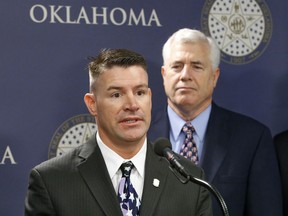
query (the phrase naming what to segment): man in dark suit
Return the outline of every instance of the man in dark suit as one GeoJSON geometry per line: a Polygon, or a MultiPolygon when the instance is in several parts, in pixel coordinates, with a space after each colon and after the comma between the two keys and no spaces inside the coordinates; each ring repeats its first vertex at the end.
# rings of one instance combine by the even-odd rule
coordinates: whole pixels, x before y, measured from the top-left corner
{"type": "MultiPolygon", "coordinates": [[[[146,137],[151,119],[151,92],[148,86],[148,77],[146,63],[143,57],[135,52],[123,49],[114,49],[110,50],[104,50],[89,64],[90,86],[90,92],[85,95],[84,100],[89,111],[96,119],[98,131],[87,143],[62,156],[46,161],[31,170],[28,191],[25,203],[25,215],[87,216],[104,215],[110,216],[125,215],[141,215],[145,216],[154,215],[212,215],[210,194],[206,189],[191,182],[183,185],[170,170],[168,161],[156,155],[146,137]],[[126,181],[123,185],[122,180],[126,181]]],[[[189,173],[203,179],[205,175],[201,169],[193,165],[183,157],[180,162],[185,164],[189,173]]]]}
{"type": "Polygon", "coordinates": [[[275,147],[276,149],[276,153],[278,157],[279,166],[280,170],[280,174],[281,176],[284,201],[283,200],[284,211],[284,215],[287,216],[288,216],[288,130],[287,130],[275,135],[274,140],[275,147]]]}
{"type": "MultiPolygon", "coordinates": [[[[193,151],[196,155],[194,159],[196,163],[204,169],[208,181],[219,190],[225,200],[231,216],[282,216],[282,205],[280,180],[276,157],[271,134],[267,127],[253,119],[217,106],[212,99],[213,92],[220,74],[219,64],[220,60],[220,51],[214,41],[199,31],[190,29],[180,29],[169,38],[163,47],[163,65],[161,69],[168,105],[159,110],[153,110],[151,126],[148,132],[148,138],[153,140],[160,136],[170,139],[174,151],[183,155],[187,146],[183,141],[185,137],[183,124],[190,123],[194,128],[193,136],[196,146],[193,151]]],[[[222,215],[218,204],[214,200],[213,205],[214,216],[222,215]]]]}

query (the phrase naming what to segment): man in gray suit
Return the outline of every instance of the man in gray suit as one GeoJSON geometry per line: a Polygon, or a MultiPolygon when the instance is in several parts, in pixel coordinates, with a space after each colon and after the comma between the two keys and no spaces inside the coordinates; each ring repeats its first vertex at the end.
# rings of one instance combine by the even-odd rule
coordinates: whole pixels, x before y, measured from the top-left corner
{"type": "MultiPolygon", "coordinates": [[[[92,59],[89,65],[90,85],[90,92],[85,95],[84,100],[90,113],[95,117],[99,131],[85,144],[64,155],[49,160],[33,168],[30,174],[29,186],[25,202],[25,215],[91,216],[102,215],[113,216],[122,215],[141,215],[145,216],[154,215],[172,215],[211,215],[211,205],[210,194],[206,189],[191,182],[183,185],[170,170],[168,161],[156,155],[146,137],[151,119],[151,91],[148,85],[148,77],[146,63],[143,57],[135,52],[123,49],[114,49],[110,50],[103,50],[96,58],[92,59]],[[132,193],[130,195],[126,192],[117,197],[121,189],[118,185],[123,177],[129,179],[133,187],[123,186],[132,193]],[[124,176],[119,168],[125,161],[132,165],[130,177],[124,176]],[[124,203],[123,194],[129,197],[128,202],[124,203]],[[130,202],[136,204],[132,209],[130,202]]],[[[182,157],[181,161],[191,175],[200,178],[204,178],[203,171],[182,157]]]]}

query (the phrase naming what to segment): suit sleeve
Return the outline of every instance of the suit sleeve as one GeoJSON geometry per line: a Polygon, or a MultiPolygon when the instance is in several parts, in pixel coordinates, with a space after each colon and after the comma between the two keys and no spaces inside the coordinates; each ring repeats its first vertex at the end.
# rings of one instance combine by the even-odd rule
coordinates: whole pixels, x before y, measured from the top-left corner
{"type": "Polygon", "coordinates": [[[54,211],[50,197],[43,180],[39,172],[35,169],[33,169],[30,174],[29,181],[28,190],[25,201],[25,216],[38,216],[36,215],[47,216],[56,215],[54,211]]]}

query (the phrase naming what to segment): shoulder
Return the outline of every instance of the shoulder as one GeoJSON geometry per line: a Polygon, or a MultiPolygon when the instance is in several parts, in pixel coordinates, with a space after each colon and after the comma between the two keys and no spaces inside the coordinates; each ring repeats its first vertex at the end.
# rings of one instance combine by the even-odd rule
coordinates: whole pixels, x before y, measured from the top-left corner
{"type": "Polygon", "coordinates": [[[166,106],[162,106],[162,107],[155,110],[152,110],[152,115],[151,122],[147,135],[150,140],[154,140],[158,138],[159,137],[169,137],[169,133],[170,127],[167,111],[167,104],[166,106]]]}
{"type": "Polygon", "coordinates": [[[70,168],[74,165],[74,166],[80,162],[82,162],[81,161],[78,156],[81,151],[83,148],[83,146],[80,146],[60,156],[55,157],[45,161],[34,167],[34,170],[36,170],[40,172],[51,170],[64,170],[70,168]]]}
{"type": "Polygon", "coordinates": [[[154,124],[158,124],[156,123],[164,121],[168,119],[167,108],[167,104],[166,104],[163,106],[159,107],[155,109],[152,109],[152,119],[151,123],[154,124]]]}
{"type": "Polygon", "coordinates": [[[60,156],[58,156],[48,160],[41,163],[35,167],[34,166],[34,170],[36,170],[39,172],[47,172],[58,171],[62,172],[70,170],[75,170],[78,165],[84,161],[94,152],[96,144],[95,140],[95,136],[91,136],[91,137],[87,142],[82,145],[75,148],[60,156]]]}
{"type": "Polygon", "coordinates": [[[211,112],[210,121],[215,121],[219,123],[225,124],[232,128],[237,127],[242,127],[240,128],[244,130],[249,130],[270,131],[267,126],[262,123],[259,121],[249,116],[230,110],[224,108],[219,106],[214,103],[213,102],[211,112]]]}

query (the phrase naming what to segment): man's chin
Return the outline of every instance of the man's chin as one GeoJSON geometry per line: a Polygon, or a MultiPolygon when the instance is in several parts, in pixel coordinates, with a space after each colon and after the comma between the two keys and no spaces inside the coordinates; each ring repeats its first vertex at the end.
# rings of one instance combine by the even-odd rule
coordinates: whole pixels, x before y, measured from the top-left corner
{"type": "Polygon", "coordinates": [[[125,134],[124,137],[125,141],[128,142],[132,142],[132,143],[141,141],[143,138],[144,136],[145,138],[145,133],[141,132],[141,133],[134,132],[134,133],[125,134]]]}
{"type": "Polygon", "coordinates": [[[179,106],[193,106],[195,99],[193,97],[189,96],[184,96],[184,97],[182,96],[175,100],[178,107],[179,106]]]}

